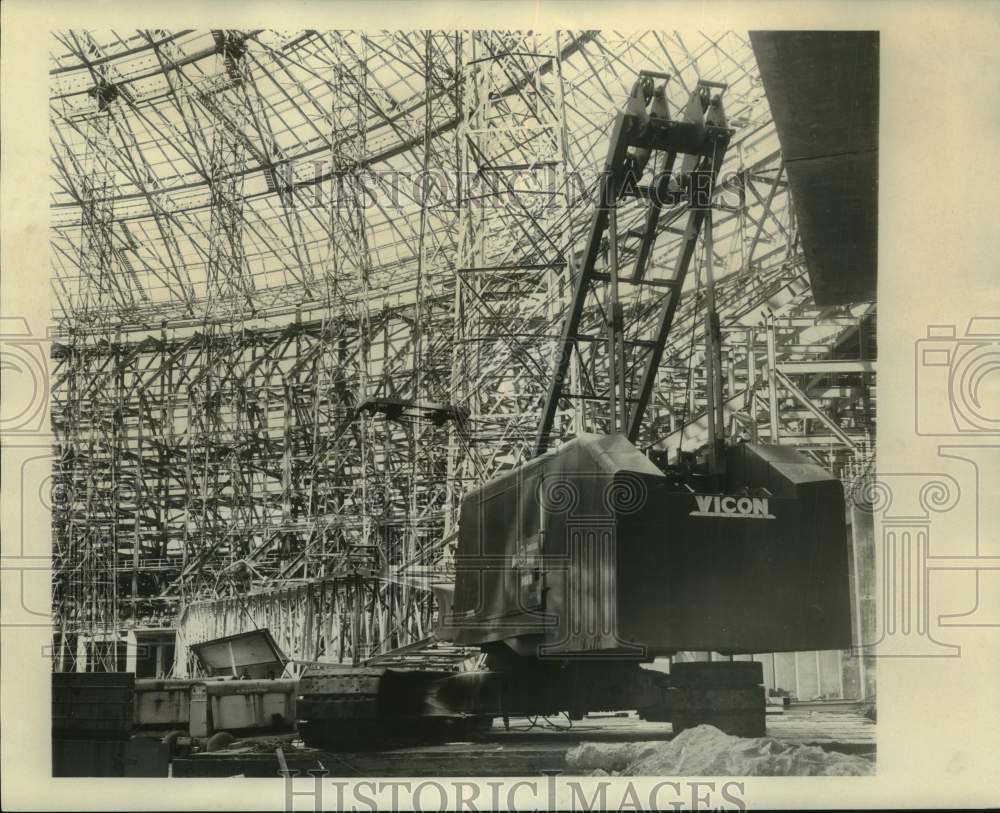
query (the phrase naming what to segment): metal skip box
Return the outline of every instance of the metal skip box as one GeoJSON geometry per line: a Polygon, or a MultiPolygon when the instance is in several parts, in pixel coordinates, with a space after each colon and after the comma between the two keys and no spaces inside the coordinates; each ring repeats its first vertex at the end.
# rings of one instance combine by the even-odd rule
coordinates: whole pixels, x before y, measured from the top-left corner
{"type": "Polygon", "coordinates": [[[242,633],[191,645],[191,650],[195,653],[207,675],[272,679],[282,677],[287,660],[266,628],[253,631],[242,633]]]}
{"type": "Polygon", "coordinates": [[[186,728],[189,722],[191,689],[199,681],[174,679],[162,680],[143,679],[135,682],[135,718],[137,726],[154,728],[161,727],[186,728]]]}
{"type": "Polygon", "coordinates": [[[195,680],[171,681],[138,681],[136,689],[136,722],[142,728],[187,730],[190,736],[201,738],[222,730],[267,729],[291,729],[295,719],[296,680],[249,680],[209,679],[202,681],[195,680]]]}
{"type": "Polygon", "coordinates": [[[289,729],[294,725],[295,713],[296,681],[281,678],[287,661],[266,628],[191,645],[207,677],[200,679],[142,680],[136,683],[136,720],[141,727],[187,729],[191,737],[207,737],[218,730],[289,729]]]}
{"type": "MultiPolygon", "coordinates": [[[[212,731],[254,729],[290,729],[294,726],[297,680],[252,680],[205,682],[204,686],[206,704],[212,731]]],[[[194,712],[196,700],[192,695],[192,709],[194,712]]]]}

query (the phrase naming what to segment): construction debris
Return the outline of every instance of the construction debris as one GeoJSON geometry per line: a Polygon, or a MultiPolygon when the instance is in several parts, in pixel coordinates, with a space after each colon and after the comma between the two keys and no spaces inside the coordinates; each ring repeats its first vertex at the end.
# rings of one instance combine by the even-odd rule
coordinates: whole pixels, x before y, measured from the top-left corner
{"type": "Polygon", "coordinates": [[[623,775],[764,776],[852,776],[873,775],[875,768],[875,761],[864,756],[850,755],[806,745],[794,745],[771,737],[741,738],[728,735],[711,726],[702,725],[684,731],[668,742],[617,743],[583,743],[566,753],[567,766],[575,772],[601,776],[606,772],[623,775]]]}
{"type": "Polygon", "coordinates": [[[653,741],[644,742],[612,743],[585,742],[571,749],[566,756],[567,765],[575,771],[581,773],[595,771],[590,775],[605,775],[612,772],[621,773],[631,765],[637,763],[654,752],[661,743],[653,741]],[[595,773],[602,770],[602,774],[595,773]]]}

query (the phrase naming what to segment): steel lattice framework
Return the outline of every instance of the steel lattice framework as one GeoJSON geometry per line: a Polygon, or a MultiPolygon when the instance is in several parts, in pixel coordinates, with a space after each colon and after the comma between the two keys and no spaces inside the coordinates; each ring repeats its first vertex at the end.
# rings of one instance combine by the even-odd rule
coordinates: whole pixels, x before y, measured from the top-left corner
{"type": "MultiPolygon", "coordinates": [[[[869,460],[874,422],[874,305],[819,309],[812,305],[773,123],[745,34],[447,31],[389,32],[164,31],[55,33],[51,57],[52,261],[58,338],[53,351],[53,416],[57,439],[54,610],[66,669],[77,637],[113,636],[135,626],[178,626],[189,642],[264,622],[295,657],[361,658],[424,638],[432,618],[431,586],[448,580],[457,504],[465,490],[526,458],[531,450],[613,120],[642,68],[669,72],[668,105],[676,115],[699,79],[728,83],[724,102],[733,136],[714,199],[714,252],[697,247],[640,433],[640,444],[673,452],[705,442],[701,291],[706,263],[713,262],[726,349],[726,406],[732,430],[797,444],[839,473],[861,471],[869,460]]],[[[585,341],[569,364],[568,398],[556,414],[554,437],[608,428],[604,301],[600,297],[581,314],[585,341]]],[[[627,338],[638,348],[649,338],[663,293],[653,284],[624,290],[627,338]]],[[[686,205],[664,208],[646,277],[654,283],[676,262],[686,205]]],[[[634,259],[647,203],[636,198],[618,210],[619,257],[634,259]]]]}

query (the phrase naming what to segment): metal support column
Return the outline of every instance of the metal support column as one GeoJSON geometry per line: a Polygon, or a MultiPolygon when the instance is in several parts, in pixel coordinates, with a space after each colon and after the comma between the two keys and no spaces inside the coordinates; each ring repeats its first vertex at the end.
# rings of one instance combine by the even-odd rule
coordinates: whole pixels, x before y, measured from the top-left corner
{"type": "Polygon", "coordinates": [[[765,327],[766,334],[768,391],[770,434],[769,443],[778,444],[779,436],[776,356],[775,337],[775,326],[773,316],[768,314],[765,327]]]}

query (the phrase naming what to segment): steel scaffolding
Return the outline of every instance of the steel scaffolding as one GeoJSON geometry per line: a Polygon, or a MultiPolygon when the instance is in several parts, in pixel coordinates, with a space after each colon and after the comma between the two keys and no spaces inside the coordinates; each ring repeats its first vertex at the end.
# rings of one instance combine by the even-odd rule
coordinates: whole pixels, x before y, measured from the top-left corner
{"type": "MultiPolygon", "coordinates": [[[[598,31],[238,32],[55,33],[52,61],[52,262],[56,300],[52,414],[57,442],[54,610],[62,668],[72,668],[79,640],[122,640],[126,629],[176,626],[183,644],[266,625],[293,659],[357,660],[426,638],[434,616],[433,587],[449,583],[458,502],[468,489],[530,456],[572,292],[614,115],[623,109],[639,69],[668,72],[667,105],[678,116],[698,79],[726,83],[726,114],[734,133],[713,202],[713,253],[698,241],[638,436],[640,446],[671,455],[703,445],[707,437],[701,290],[711,262],[723,335],[725,412],[730,432],[797,445],[843,477],[863,476],[874,449],[874,304],[818,309],[812,303],[776,136],[747,37],[598,31]]],[[[609,426],[603,292],[583,309],[581,334],[554,420],[554,440],[609,426]]],[[[628,341],[641,350],[655,328],[666,279],[681,250],[686,204],[663,208],[642,284],[621,292],[628,341]]],[[[618,262],[635,262],[648,203],[635,197],[617,210],[618,262]]],[[[641,372],[638,351],[625,361],[631,388],[641,372]]],[[[176,673],[189,668],[181,645],[176,673]]]]}

